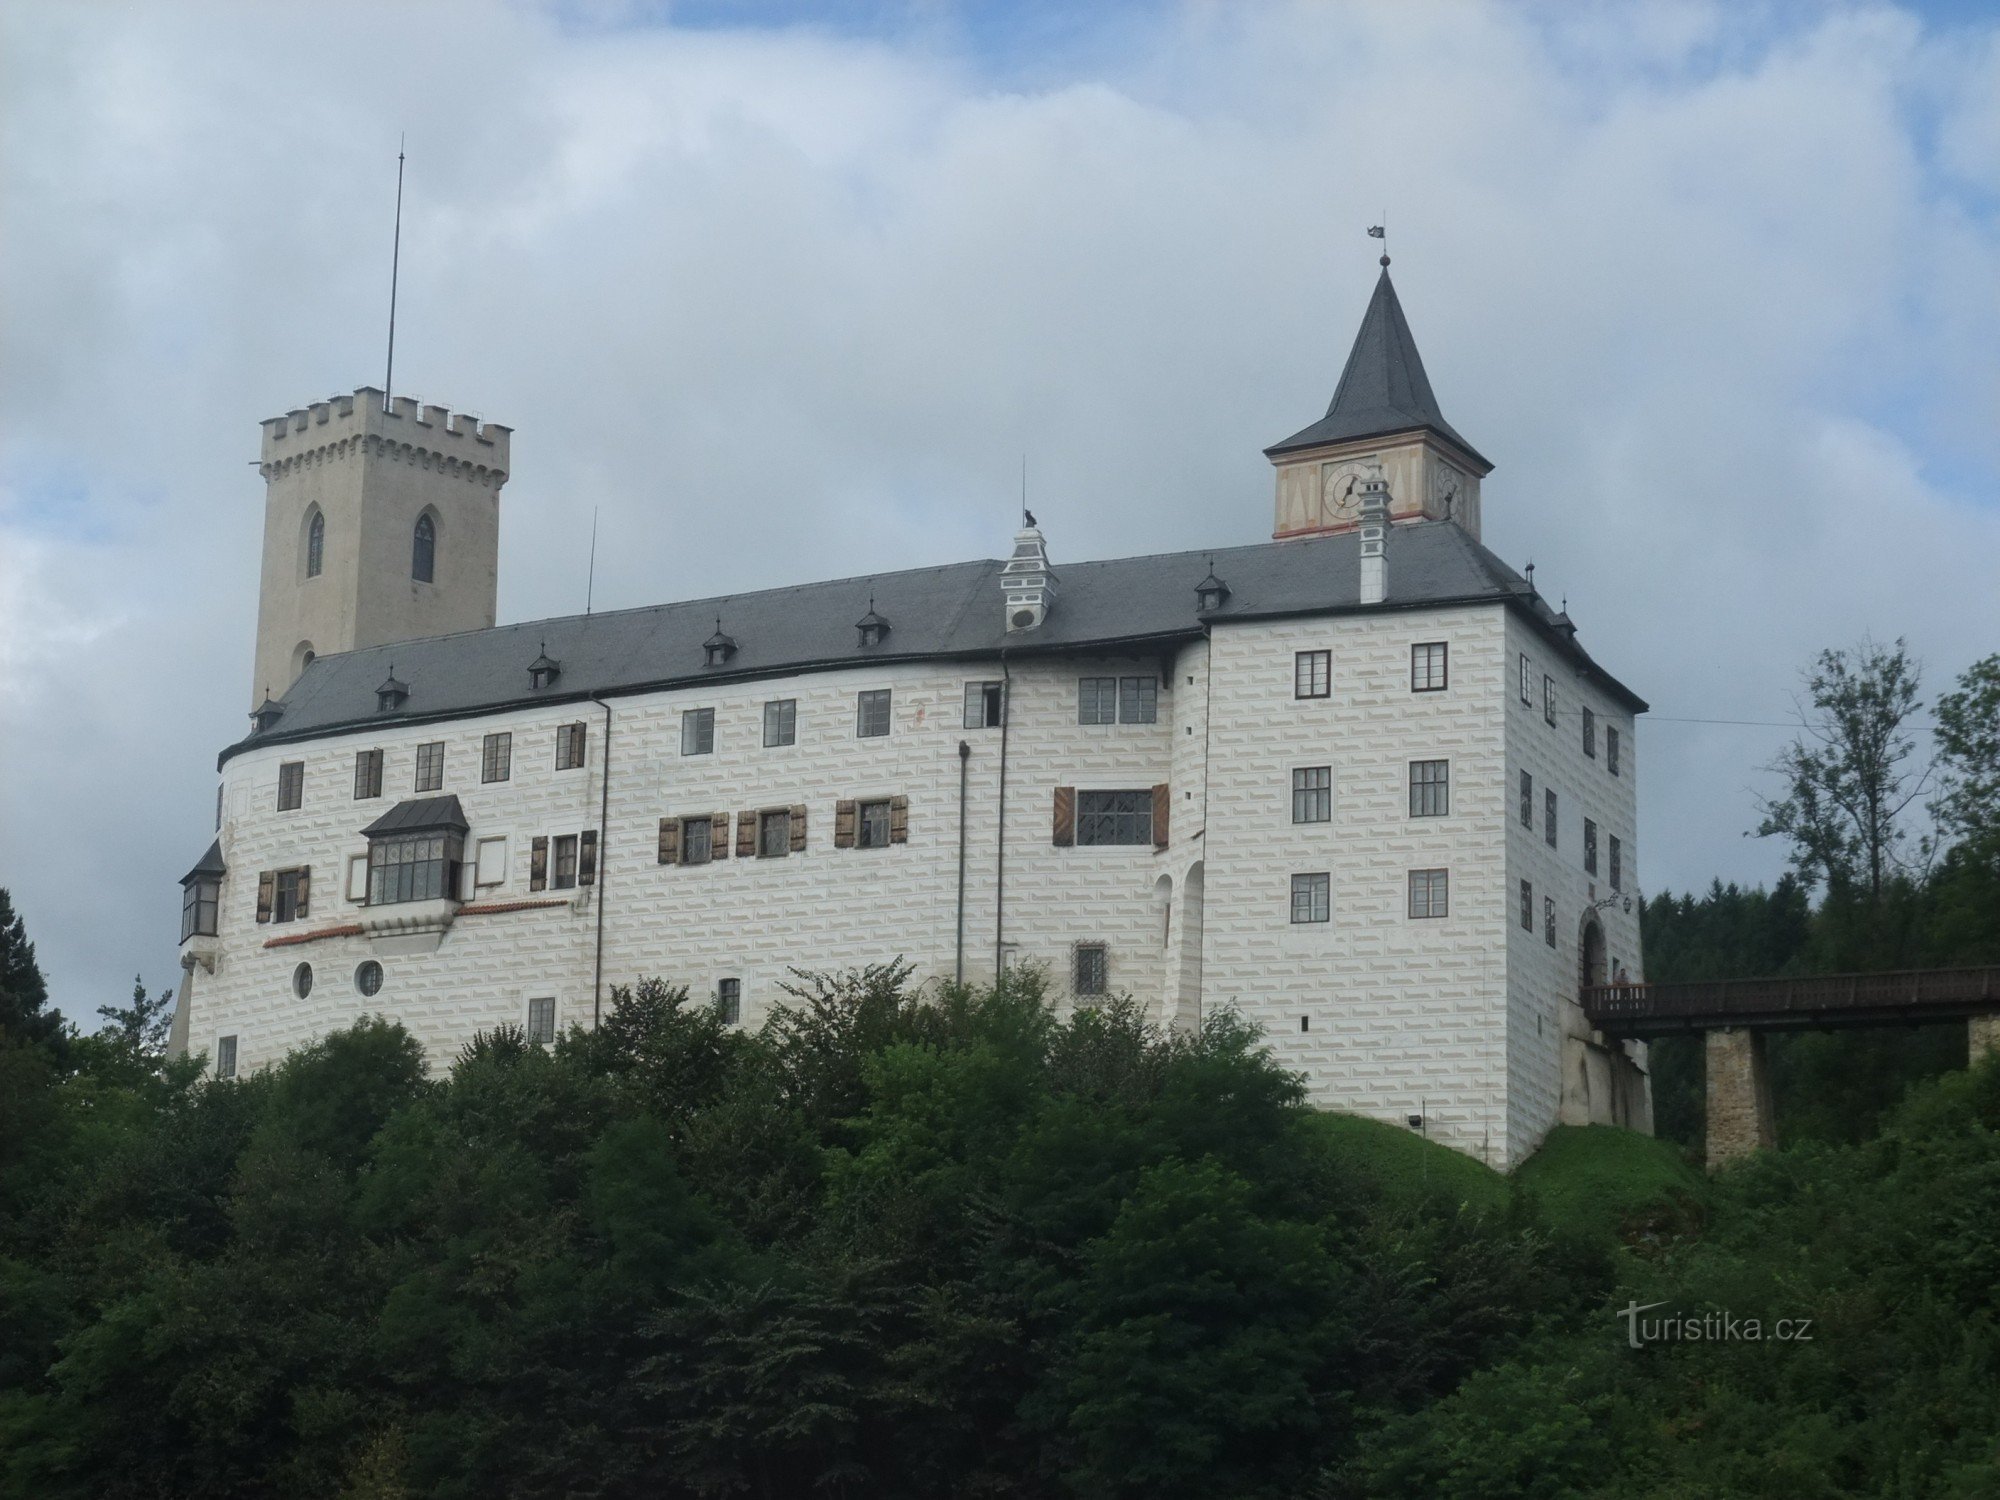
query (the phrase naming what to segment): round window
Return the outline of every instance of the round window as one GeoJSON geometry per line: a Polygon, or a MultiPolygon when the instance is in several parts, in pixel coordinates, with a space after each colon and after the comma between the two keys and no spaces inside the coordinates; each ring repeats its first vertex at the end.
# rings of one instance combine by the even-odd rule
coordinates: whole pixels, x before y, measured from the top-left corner
{"type": "Polygon", "coordinates": [[[295,969],[292,984],[296,996],[302,999],[310,995],[313,983],[313,971],[310,964],[301,962],[295,969]]]}
{"type": "Polygon", "coordinates": [[[380,991],[383,981],[383,970],[381,965],[373,960],[368,960],[359,965],[355,972],[355,984],[358,991],[363,997],[372,997],[380,991]]]}

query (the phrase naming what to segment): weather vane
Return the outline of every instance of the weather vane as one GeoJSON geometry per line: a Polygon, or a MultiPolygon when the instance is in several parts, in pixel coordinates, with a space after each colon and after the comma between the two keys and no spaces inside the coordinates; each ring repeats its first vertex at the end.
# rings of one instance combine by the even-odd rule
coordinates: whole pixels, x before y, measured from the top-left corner
{"type": "Polygon", "coordinates": [[[1384,223],[1368,227],[1367,232],[1369,237],[1383,241],[1383,253],[1380,258],[1380,265],[1386,269],[1390,264],[1390,259],[1386,250],[1386,228],[1384,223]]]}

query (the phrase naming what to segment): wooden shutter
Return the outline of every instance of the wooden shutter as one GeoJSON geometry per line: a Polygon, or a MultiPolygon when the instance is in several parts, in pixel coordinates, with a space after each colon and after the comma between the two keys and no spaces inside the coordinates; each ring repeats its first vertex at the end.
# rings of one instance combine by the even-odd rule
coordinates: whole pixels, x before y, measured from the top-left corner
{"type": "Polygon", "coordinates": [[[297,872],[295,918],[302,920],[309,916],[310,878],[310,866],[300,868],[297,872]]]}
{"type": "Polygon", "coordinates": [[[907,844],[907,823],[908,799],[905,795],[891,798],[890,807],[890,843],[895,844],[907,844]]]}
{"type": "Polygon", "coordinates": [[[1074,787],[1057,787],[1054,792],[1053,843],[1058,847],[1072,847],[1075,841],[1075,813],[1076,797],[1074,787]]]}
{"type": "Polygon", "coordinates": [[[598,830],[584,830],[581,835],[579,856],[578,879],[579,886],[587,886],[594,883],[597,868],[598,830]]]}
{"type": "Polygon", "coordinates": [[[736,853],[739,858],[754,858],[757,852],[758,814],[753,808],[738,812],[737,819],[736,853]]]}
{"type": "Polygon", "coordinates": [[[529,886],[531,891],[542,891],[547,887],[548,846],[549,842],[547,836],[535,836],[531,843],[531,870],[529,886]]]}
{"type": "Polygon", "coordinates": [[[271,922],[275,891],[275,871],[264,871],[259,873],[257,891],[256,920],[259,924],[271,922]]]}
{"type": "Polygon", "coordinates": [[[662,865],[672,865],[679,863],[681,824],[677,818],[663,818],[659,820],[658,839],[658,863],[662,865]]]}
{"type": "Polygon", "coordinates": [[[806,819],[807,809],[805,805],[794,805],[789,809],[790,817],[790,849],[794,852],[803,851],[806,846],[806,819]]]}
{"type": "Polygon", "coordinates": [[[715,812],[711,816],[710,859],[713,861],[727,859],[729,851],[730,814],[725,810],[715,812]]]}
{"type": "Polygon", "coordinates": [[[841,849],[853,848],[855,843],[856,802],[850,799],[837,801],[834,840],[835,847],[841,849]]]}
{"type": "Polygon", "coordinates": [[[1152,834],[1155,849],[1165,849],[1169,840],[1170,810],[1170,789],[1167,783],[1153,785],[1151,792],[1152,834]]]}

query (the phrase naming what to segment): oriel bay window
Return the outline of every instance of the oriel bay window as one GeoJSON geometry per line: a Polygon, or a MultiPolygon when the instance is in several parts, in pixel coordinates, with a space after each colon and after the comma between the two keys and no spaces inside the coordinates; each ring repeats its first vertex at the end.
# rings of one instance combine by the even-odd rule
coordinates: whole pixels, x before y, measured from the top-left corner
{"type": "Polygon", "coordinates": [[[369,840],[367,902],[373,906],[452,898],[458,895],[467,825],[455,795],[403,802],[363,831],[369,840]]]}

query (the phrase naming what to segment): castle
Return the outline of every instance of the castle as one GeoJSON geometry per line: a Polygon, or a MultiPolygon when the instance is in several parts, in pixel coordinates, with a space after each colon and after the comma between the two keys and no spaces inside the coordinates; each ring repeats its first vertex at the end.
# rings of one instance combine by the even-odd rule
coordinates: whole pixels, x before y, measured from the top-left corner
{"type": "Polygon", "coordinates": [[[511,432],[368,388],[263,423],[264,543],[251,733],[221,753],[215,841],[183,880],[182,992],[173,1041],[226,1077],[259,1067],[365,1012],[400,1019],[442,1063],[478,1031],[511,1022],[539,1040],[600,1017],[612,986],[655,975],[711,997],[730,1021],[755,1026],[796,967],[829,971],[904,956],[922,979],[987,980],[1011,964],[1044,965],[1060,1005],[1129,993],[1161,1024],[1189,1028],[1220,1006],[1253,1019],[1317,1103],[1404,1123],[1501,1167],[1521,1161],[1557,1120],[1650,1126],[1644,1048],[1594,1036],[1577,1001],[1579,984],[1641,969],[1636,889],[1636,696],[1585,653],[1572,622],[1480,543],[1481,487],[1492,466],[1441,415],[1385,262],[1326,416],[1267,450],[1277,482],[1273,541],[1253,546],[1057,565],[1030,515],[1005,557],[635,609],[496,626],[496,552],[511,432]]]}

